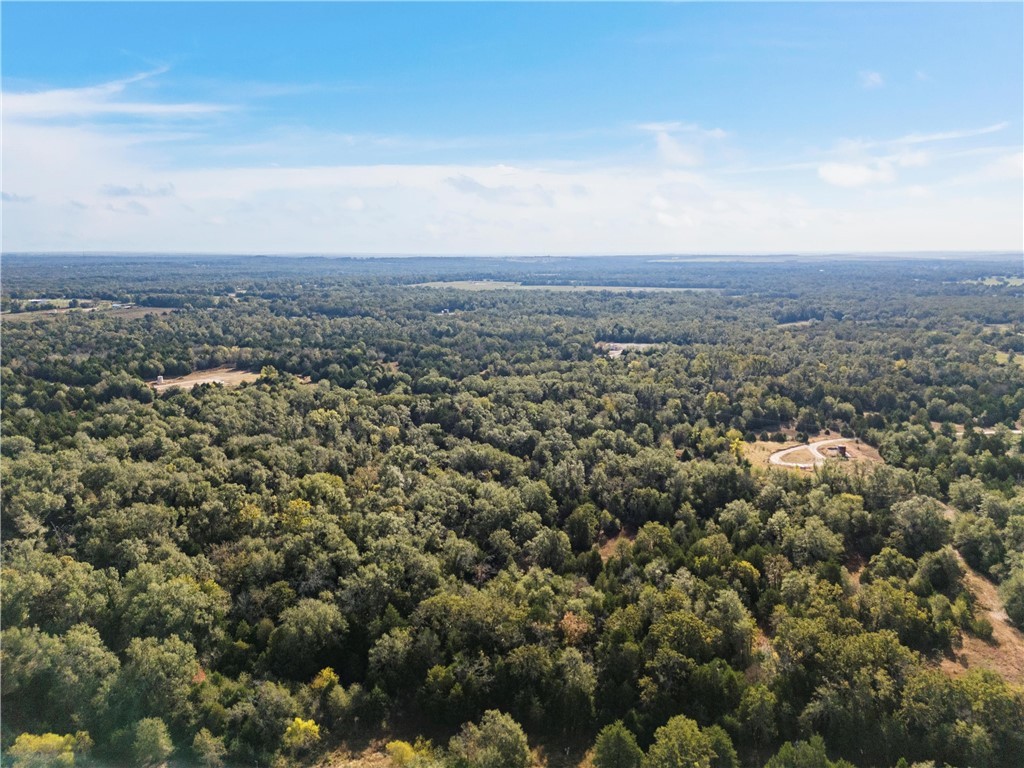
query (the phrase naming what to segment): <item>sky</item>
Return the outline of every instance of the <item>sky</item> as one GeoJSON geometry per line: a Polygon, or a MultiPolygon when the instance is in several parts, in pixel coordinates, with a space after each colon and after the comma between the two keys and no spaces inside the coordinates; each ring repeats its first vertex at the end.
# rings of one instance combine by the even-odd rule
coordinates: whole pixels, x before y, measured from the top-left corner
{"type": "Polygon", "coordinates": [[[1024,3],[767,3],[18,3],[0,5],[2,84],[2,251],[101,251],[231,253],[582,254],[806,253],[884,251],[1021,251],[1024,243],[1024,3]]]}

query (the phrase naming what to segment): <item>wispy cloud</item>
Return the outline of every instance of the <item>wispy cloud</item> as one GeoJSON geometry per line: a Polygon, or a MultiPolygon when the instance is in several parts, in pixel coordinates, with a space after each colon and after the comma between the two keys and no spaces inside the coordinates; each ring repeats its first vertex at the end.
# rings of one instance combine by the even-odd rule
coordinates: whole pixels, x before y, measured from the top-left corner
{"type": "Polygon", "coordinates": [[[872,184],[893,182],[896,178],[892,167],[888,162],[881,161],[873,163],[845,163],[831,162],[821,164],[818,168],[818,175],[820,179],[830,184],[841,187],[852,188],[861,187],[872,184]]]}
{"type": "Polygon", "coordinates": [[[4,191],[5,192],[0,192],[0,198],[3,202],[26,203],[33,201],[33,196],[21,195],[4,191]]]}
{"type": "Polygon", "coordinates": [[[727,137],[728,133],[720,128],[706,129],[697,124],[677,121],[668,122],[652,122],[636,124],[637,129],[653,135],[659,156],[667,165],[690,167],[702,164],[704,160],[704,146],[710,141],[718,141],[727,137]]]}
{"type": "Polygon", "coordinates": [[[979,128],[922,134],[918,133],[907,134],[890,142],[896,144],[915,144],[965,139],[999,132],[1008,127],[1009,123],[1005,121],[979,128]]]}
{"type": "Polygon", "coordinates": [[[876,71],[862,71],[858,74],[861,87],[867,90],[872,90],[882,88],[885,83],[883,75],[876,71]]]}
{"type": "Polygon", "coordinates": [[[158,186],[152,187],[140,184],[129,186],[111,184],[107,184],[102,186],[99,190],[100,194],[110,197],[166,197],[174,194],[174,188],[172,184],[163,184],[158,186]]]}
{"type": "Polygon", "coordinates": [[[689,133],[712,139],[725,139],[729,134],[721,128],[706,129],[695,123],[676,121],[668,122],[656,122],[640,123],[636,127],[641,130],[656,133],[689,133]]]}
{"type": "Polygon", "coordinates": [[[148,117],[192,117],[212,114],[233,109],[228,105],[215,103],[193,102],[168,102],[131,100],[124,98],[129,86],[166,73],[167,68],[160,68],[125,78],[87,87],[54,89],[31,92],[3,92],[4,120],[30,120],[84,118],[103,116],[148,117]]]}

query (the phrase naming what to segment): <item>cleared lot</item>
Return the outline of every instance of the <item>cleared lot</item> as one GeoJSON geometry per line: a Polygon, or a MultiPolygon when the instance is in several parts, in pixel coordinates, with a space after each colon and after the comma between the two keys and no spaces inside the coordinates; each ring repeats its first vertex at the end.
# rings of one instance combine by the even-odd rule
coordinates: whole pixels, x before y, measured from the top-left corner
{"type": "Polygon", "coordinates": [[[173,388],[190,389],[200,384],[209,383],[218,383],[230,387],[257,380],[260,374],[225,366],[217,368],[194,372],[185,376],[174,378],[167,378],[160,382],[150,380],[149,384],[158,392],[173,388]]]}

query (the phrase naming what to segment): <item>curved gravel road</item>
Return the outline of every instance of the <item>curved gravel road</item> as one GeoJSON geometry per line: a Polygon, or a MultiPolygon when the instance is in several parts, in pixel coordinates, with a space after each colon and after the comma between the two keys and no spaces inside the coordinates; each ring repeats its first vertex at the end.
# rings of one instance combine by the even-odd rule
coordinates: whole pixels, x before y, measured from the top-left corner
{"type": "Polygon", "coordinates": [[[827,457],[821,454],[819,448],[851,442],[849,438],[834,438],[826,440],[796,446],[778,451],[770,455],[769,460],[772,465],[804,469],[810,469],[819,464],[823,463],[827,457]],[[812,463],[786,461],[785,456],[807,448],[815,459],[812,463]]]}

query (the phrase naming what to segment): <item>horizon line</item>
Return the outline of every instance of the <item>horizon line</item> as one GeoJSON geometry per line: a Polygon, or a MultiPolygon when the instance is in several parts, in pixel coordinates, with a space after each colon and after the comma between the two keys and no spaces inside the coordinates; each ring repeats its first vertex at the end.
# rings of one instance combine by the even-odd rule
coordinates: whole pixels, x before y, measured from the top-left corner
{"type": "Polygon", "coordinates": [[[315,251],[274,252],[216,251],[135,251],[97,250],[20,250],[0,251],[0,258],[15,256],[75,256],[88,257],[107,256],[186,257],[323,258],[348,258],[353,259],[398,258],[408,259],[427,258],[455,259],[468,258],[497,259],[556,259],[601,258],[669,259],[730,258],[855,257],[875,257],[880,256],[903,257],[1024,256],[1024,249],[917,250],[827,251],[753,251],[630,253],[510,253],[503,254],[479,253],[383,252],[337,252],[315,251]]]}

